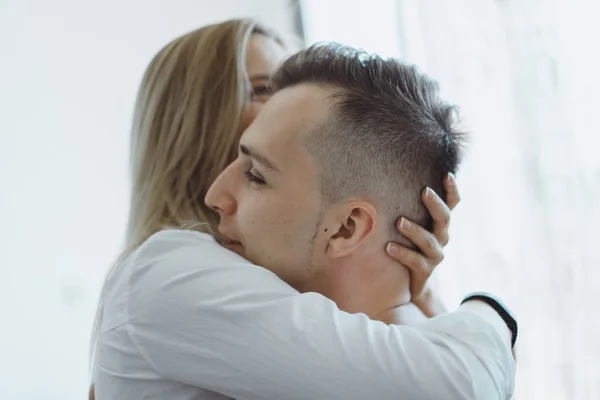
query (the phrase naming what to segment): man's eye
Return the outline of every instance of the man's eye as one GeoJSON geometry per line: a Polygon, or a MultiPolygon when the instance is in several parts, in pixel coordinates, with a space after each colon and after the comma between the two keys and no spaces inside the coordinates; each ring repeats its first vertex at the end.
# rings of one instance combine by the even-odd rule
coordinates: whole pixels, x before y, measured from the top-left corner
{"type": "Polygon", "coordinates": [[[252,173],[251,170],[248,170],[244,172],[245,175],[247,180],[253,183],[260,185],[265,185],[266,183],[263,179],[252,173]]]}

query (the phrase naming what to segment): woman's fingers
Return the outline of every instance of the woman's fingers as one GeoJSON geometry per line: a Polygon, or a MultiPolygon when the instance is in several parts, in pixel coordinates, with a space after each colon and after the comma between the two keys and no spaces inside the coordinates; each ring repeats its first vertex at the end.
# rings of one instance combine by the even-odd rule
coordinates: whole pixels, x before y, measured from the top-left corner
{"type": "Polygon", "coordinates": [[[425,258],[422,255],[415,251],[390,241],[386,247],[386,250],[389,256],[404,266],[410,269],[413,274],[413,279],[420,276],[428,276],[432,273],[432,268],[425,258]]]}
{"type": "Polygon", "coordinates": [[[419,249],[424,257],[437,265],[443,260],[443,249],[439,242],[438,238],[433,234],[420,226],[403,217],[399,221],[398,227],[399,231],[416,245],[419,249]]]}
{"type": "Polygon", "coordinates": [[[449,240],[449,227],[451,215],[451,211],[460,201],[460,196],[454,175],[449,172],[444,179],[444,185],[446,192],[446,202],[434,191],[428,187],[422,192],[422,199],[428,210],[433,220],[433,232],[438,241],[442,246],[446,246],[449,240]]]}
{"type": "Polygon", "coordinates": [[[427,187],[422,194],[422,199],[430,214],[433,220],[433,233],[441,246],[447,245],[449,238],[449,226],[451,213],[451,209],[449,207],[431,188],[427,187]]]}
{"type": "Polygon", "coordinates": [[[448,173],[444,180],[444,187],[446,191],[446,199],[445,203],[446,203],[450,210],[453,210],[460,201],[460,196],[454,175],[452,173],[448,173]]]}
{"type": "Polygon", "coordinates": [[[391,242],[385,247],[388,255],[401,264],[410,269],[411,273],[411,294],[417,298],[423,291],[427,281],[434,269],[444,259],[443,248],[449,241],[449,227],[451,211],[460,201],[460,197],[454,176],[451,172],[444,178],[444,185],[447,195],[445,201],[429,187],[422,192],[422,199],[428,210],[433,220],[433,234],[427,230],[403,217],[397,222],[397,228],[404,236],[417,246],[418,250],[414,250],[399,244],[391,242]]]}
{"type": "Polygon", "coordinates": [[[443,250],[437,238],[430,232],[418,225],[403,217],[399,221],[397,225],[398,230],[407,238],[417,246],[421,253],[414,252],[422,258],[424,262],[428,264],[432,263],[436,265],[442,261],[443,257],[443,250]]]}

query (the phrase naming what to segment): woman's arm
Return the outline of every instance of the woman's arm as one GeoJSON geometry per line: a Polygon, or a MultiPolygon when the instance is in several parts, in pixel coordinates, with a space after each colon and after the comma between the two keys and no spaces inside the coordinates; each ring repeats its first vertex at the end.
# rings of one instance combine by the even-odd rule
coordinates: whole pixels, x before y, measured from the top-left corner
{"type": "Polygon", "coordinates": [[[138,266],[131,280],[129,333],[135,344],[148,363],[165,378],[208,389],[238,399],[321,399],[343,398],[412,399],[505,399],[513,389],[515,365],[510,350],[510,342],[502,328],[477,315],[481,310],[448,314],[425,322],[416,327],[388,326],[359,314],[353,315],[340,311],[332,301],[316,293],[300,294],[266,269],[253,265],[202,236],[197,235],[197,240],[161,257],[160,261],[138,266]]]}
{"type": "Polygon", "coordinates": [[[430,318],[441,315],[446,314],[448,311],[445,306],[441,299],[431,290],[428,286],[422,293],[420,297],[413,300],[414,304],[419,308],[427,318],[430,318]]]}

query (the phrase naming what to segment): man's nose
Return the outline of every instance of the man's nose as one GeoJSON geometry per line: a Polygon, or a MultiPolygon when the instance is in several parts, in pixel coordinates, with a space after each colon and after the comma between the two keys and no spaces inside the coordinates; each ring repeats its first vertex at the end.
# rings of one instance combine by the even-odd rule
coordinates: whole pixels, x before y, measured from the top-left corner
{"type": "Polygon", "coordinates": [[[205,197],[205,202],[207,206],[218,212],[221,216],[232,215],[236,210],[236,202],[229,186],[231,179],[231,168],[227,167],[216,179],[209,189],[205,197]]]}

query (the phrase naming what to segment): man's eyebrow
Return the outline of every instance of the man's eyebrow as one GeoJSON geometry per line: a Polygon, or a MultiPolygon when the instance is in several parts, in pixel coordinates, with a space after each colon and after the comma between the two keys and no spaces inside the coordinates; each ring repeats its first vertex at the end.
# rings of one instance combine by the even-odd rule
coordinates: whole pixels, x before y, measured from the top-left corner
{"type": "Polygon", "coordinates": [[[254,150],[244,145],[240,145],[240,149],[241,153],[247,156],[261,164],[271,170],[278,171],[278,169],[273,162],[272,162],[267,158],[265,156],[261,155],[254,150]]]}

